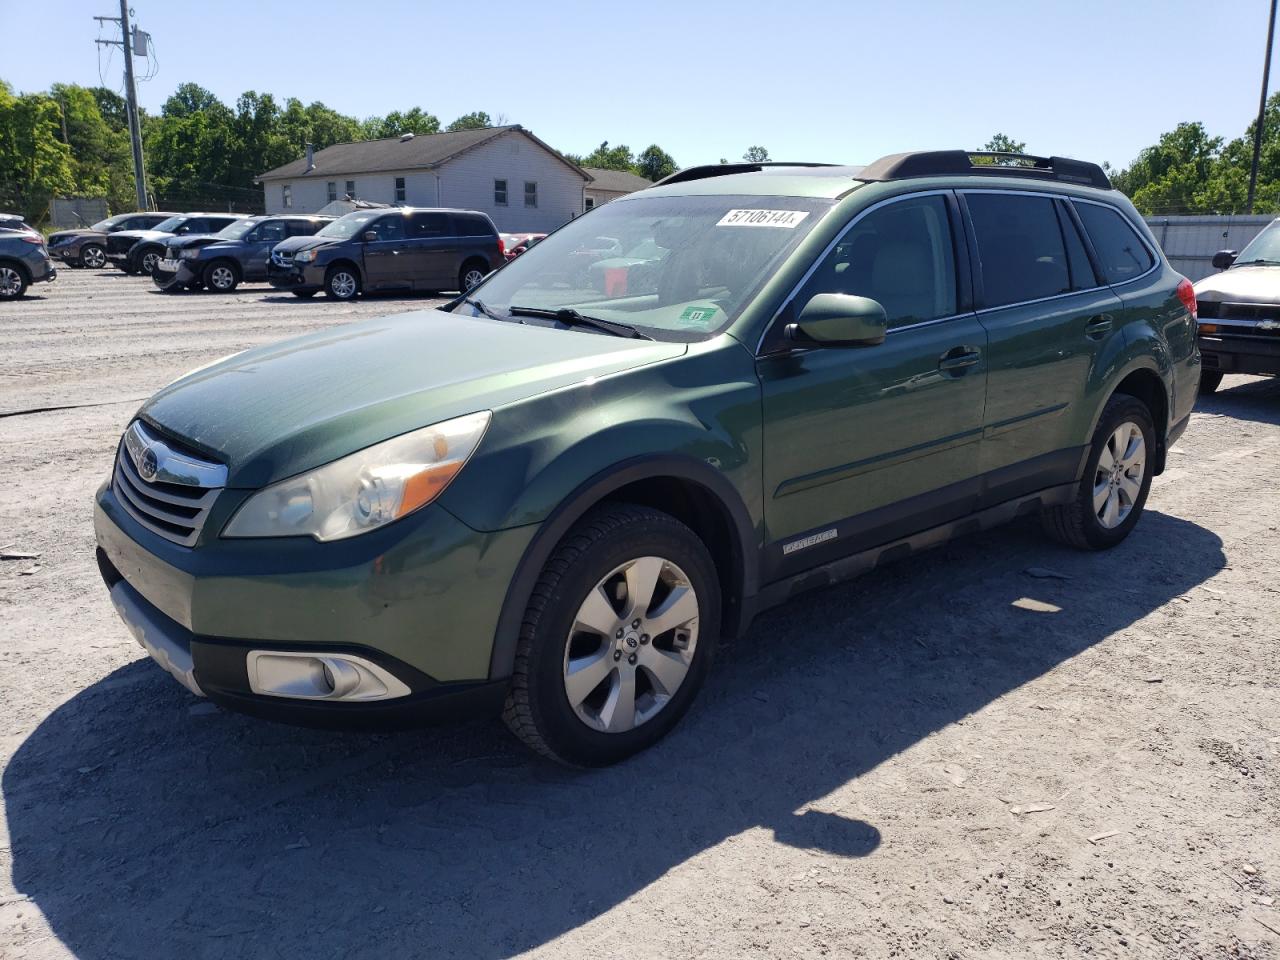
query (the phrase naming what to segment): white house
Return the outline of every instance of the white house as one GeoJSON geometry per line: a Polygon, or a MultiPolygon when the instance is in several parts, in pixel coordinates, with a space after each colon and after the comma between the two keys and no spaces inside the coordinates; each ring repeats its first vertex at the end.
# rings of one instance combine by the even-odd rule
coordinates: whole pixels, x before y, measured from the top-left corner
{"type": "Polygon", "coordinates": [[[586,207],[584,191],[592,176],[518,125],[456,132],[337,144],[305,156],[255,178],[263,185],[266,213],[311,213],[343,197],[407,206],[464,208],[487,212],[501,232],[549,232],[581,213],[586,207]]]}
{"type": "Polygon", "coordinates": [[[652,186],[652,182],[645,178],[629,172],[608,169],[584,167],[593,180],[585,187],[584,209],[590,209],[633,192],[652,186]]]}

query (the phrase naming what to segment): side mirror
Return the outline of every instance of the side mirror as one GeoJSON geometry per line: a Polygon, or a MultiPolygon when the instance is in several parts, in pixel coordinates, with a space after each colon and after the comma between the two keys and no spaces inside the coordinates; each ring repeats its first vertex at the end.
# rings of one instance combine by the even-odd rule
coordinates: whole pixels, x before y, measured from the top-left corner
{"type": "Polygon", "coordinates": [[[1212,258],[1212,264],[1214,268],[1224,270],[1230,267],[1235,261],[1237,257],[1237,251],[1227,250],[1222,250],[1215,253],[1212,258]]]}
{"type": "Polygon", "coordinates": [[[378,239],[378,235],[376,231],[367,231],[361,236],[365,242],[376,242],[378,239]]]}
{"type": "Polygon", "coordinates": [[[884,343],[887,327],[887,316],[883,306],[878,301],[855,295],[829,293],[816,295],[802,308],[796,323],[789,325],[786,332],[789,339],[818,346],[844,347],[849,346],[869,346],[884,343]]]}

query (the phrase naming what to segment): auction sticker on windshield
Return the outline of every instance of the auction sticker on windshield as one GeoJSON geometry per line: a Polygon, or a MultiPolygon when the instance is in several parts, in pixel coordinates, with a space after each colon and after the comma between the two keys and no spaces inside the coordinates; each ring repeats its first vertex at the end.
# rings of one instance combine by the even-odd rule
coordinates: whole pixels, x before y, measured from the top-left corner
{"type": "Polygon", "coordinates": [[[808,215],[807,211],[755,209],[734,209],[727,212],[717,224],[717,226],[777,227],[793,229],[808,215]]]}

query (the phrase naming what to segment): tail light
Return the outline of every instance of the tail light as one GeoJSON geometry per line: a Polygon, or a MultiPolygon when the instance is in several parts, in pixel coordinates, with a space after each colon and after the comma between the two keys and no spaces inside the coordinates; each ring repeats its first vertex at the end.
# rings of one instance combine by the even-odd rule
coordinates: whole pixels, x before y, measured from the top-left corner
{"type": "Polygon", "coordinates": [[[21,239],[26,242],[38,245],[43,246],[44,242],[44,238],[41,236],[22,234],[21,239]]]}
{"type": "Polygon", "coordinates": [[[1190,280],[1183,278],[1178,285],[1176,289],[1176,293],[1180,301],[1187,309],[1190,313],[1193,321],[1198,320],[1198,312],[1196,298],[1193,285],[1190,280]]]}
{"type": "Polygon", "coordinates": [[[498,240],[499,253],[501,256],[505,256],[505,244],[502,237],[499,235],[498,240]]]}

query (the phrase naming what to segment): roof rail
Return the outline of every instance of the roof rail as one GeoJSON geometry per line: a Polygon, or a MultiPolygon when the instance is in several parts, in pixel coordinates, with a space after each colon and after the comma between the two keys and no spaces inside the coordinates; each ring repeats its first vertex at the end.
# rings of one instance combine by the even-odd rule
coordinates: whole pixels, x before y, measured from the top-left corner
{"type": "Polygon", "coordinates": [[[691,167],[680,170],[658,181],[653,186],[673,184],[741,173],[759,172],[768,167],[823,167],[836,166],[835,164],[811,162],[788,162],[767,161],[763,162],[749,162],[710,164],[691,167]]]}
{"type": "Polygon", "coordinates": [[[1037,179],[1051,179],[1106,189],[1113,187],[1100,165],[1057,156],[1043,157],[1017,153],[953,150],[903,153],[885,156],[865,167],[858,175],[858,180],[881,181],[940,175],[969,175],[1019,177],[1037,179]],[[987,159],[987,163],[974,163],[975,158],[987,159]]]}

